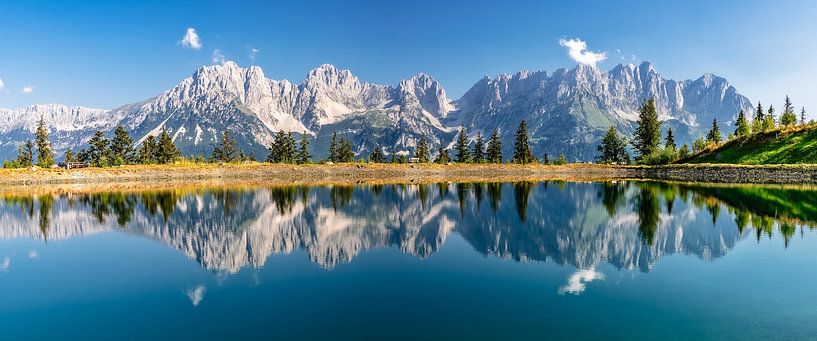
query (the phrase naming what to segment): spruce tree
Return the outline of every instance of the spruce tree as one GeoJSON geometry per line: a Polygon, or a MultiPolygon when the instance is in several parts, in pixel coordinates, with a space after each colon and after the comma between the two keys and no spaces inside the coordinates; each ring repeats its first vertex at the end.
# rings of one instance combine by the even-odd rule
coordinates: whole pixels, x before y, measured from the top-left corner
{"type": "Polygon", "coordinates": [[[415,151],[415,156],[419,163],[428,163],[430,158],[429,153],[429,148],[427,140],[425,135],[422,136],[419,143],[415,151]]]}
{"type": "Polygon", "coordinates": [[[787,95],[785,99],[784,106],[784,110],[780,120],[780,126],[794,126],[797,122],[797,117],[794,111],[794,108],[788,95],[787,95]]]}
{"type": "Polygon", "coordinates": [[[637,160],[642,160],[657,151],[660,139],[660,124],[655,106],[654,98],[650,98],[642,104],[637,122],[638,126],[635,131],[632,144],[638,154],[637,160]]]}
{"type": "Polygon", "coordinates": [[[751,129],[749,125],[743,110],[741,110],[738,115],[736,123],[736,128],[735,135],[739,138],[748,137],[751,133],[751,129]]]}
{"type": "Polygon", "coordinates": [[[542,164],[547,165],[551,164],[550,163],[549,157],[548,153],[544,153],[543,156],[542,160],[542,164]]]}
{"type": "Polygon", "coordinates": [[[518,129],[516,133],[515,138],[513,161],[515,163],[523,164],[527,164],[535,161],[535,158],[532,153],[529,143],[528,139],[527,124],[525,120],[522,120],[519,125],[518,129]]]}
{"type": "Polygon", "coordinates": [[[385,160],[385,156],[381,146],[377,145],[372,152],[369,158],[371,162],[376,163],[383,163],[385,160]]]}
{"type": "Polygon", "coordinates": [[[113,140],[111,140],[110,147],[111,163],[115,165],[129,164],[134,162],[134,151],[133,142],[128,133],[123,126],[120,125],[115,128],[113,140]]]}
{"type": "Polygon", "coordinates": [[[339,162],[338,145],[337,134],[334,130],[333,132],[329,148],[329,161],[334,162],[339,162]]]}
{"type": "Polygon", "coordinates": [[[481,133],[478,133],[475,141],[474,150],[472,154],[474,163],[480,163],[484,162],[485,158],[485,148],[481,133]]]}
{"type": "Polygon", "coordinates": [[[305,130],[301,137],[298,150],[297,152],[296,163],[301,164],[305,164],[309,163],[311,156],[308,149],[309,145],[308,137],[305,130]]]}
{"type": "Polygon", "coordinates": [[[41,115],[39,123],[37,128],[35,137],[37,149],[37,166],[44,168],[48,168],[54,164],[54,160],[52,151],[48,136],[48,130],[46,126],[44,121],[44,117],[41,115]]]}
{"type": "Polygon", "coordinates": [[[763,126],[763,131],[768,131],[774,129],[776,125],[776,119],[774,115],[774,109],[772,105],[770,105],[768,109],[767,113],[764,117],[763,126]]]}
{"type": "Polygon", "coordinates": [[[763,127],[765,119],[765,115],[762,107],[760,102],[758,102],[758,105],[756,111],[755,116],[752,123],[752,133],[758,133],[763,131],[763,127]]]}
{"type": "Polygon", "coordinates": [[[95,135],[92,138],[89,142],[88,155],[89,160],[91,166],[96,167],[105,167],[109,165],[109,157],[110,153],[108,140],[104,136],[103,131],[96,131],[95,135]]]}
{"type": "Polygon", "coordinates": [[[801,125],[805,125],[806,123],[806,112],[804,107],[801,108],[801,113],[800,118],[801,116],[800,123],[801,125]]]}
{"type": "Polygon", "coordinates": [[[355,154],[353,151],[351,143],[348,139],[342,138],[339,143],[338,154],[338,162],[346,162],[346,163],[354,161],[355,154]]]}
{"type": "Polygon", "coordinates": [[[217,162],[222,162],[227,163],[242,159],[239,157],[241,153],[236,147],[236,141],[232,136],[229,131],[225,131],[220,141],[218,146],[213,149],[212,155],[212,159],[217,162]]]}
{"type": "Polygon", "coordinates": [[[156,159],[159,164],[167,164],[175,162],[176,158],[180,157],[180,153],[175,145],[166,128],[163,128],[158,141],[157,146],[157,155],[156,159]]]}
{"type": "Polygon", "coordinates": [[[63,162],[68,163],[72,162],[76,162],[75,156],[73,151],[70,147],[64,152],[63,162]]]}
{"type": "Polygon", "coordinates": [[[18,146],[18,157],[16,161],[17,166],[23,168],[27,168],[33,166],[33,154],[34,144],[31,140],[27,140],[23,145],[18,146]]]}
{"type": "Polygon", "coordinates": [[[665,140],[665,148],[674,151],[678,148],[677,147],[674,138],[673,132],[671,128],[668,128],[667,133],[665,140]]]}
{"type": "Polygon", "coordinates": [[[441,164],[446,164],[450,162],[450,159],[448,151],[446,148],[441,146],[438,152],[438,154],[435,160],[434,159],[434,163],[441,164]]]}
{"type": "MultiPolygon", "coordinates": [[[[623,136],[620,137],[615,127],[611,126],[603,138],[601,143],[597,148],[599,153],[598,160],[601,163],[605,163],[609,164],[613,163],[618,164],[624,164],[629,163],[629,155],[626,149],[627,140],[623,136]]],[[[548,157],[546,153],[544,157],[546,163],[548,157]]],[[[669,131],[668,137],[673,135],[669,131]]]]}
{"type": "Polygon", "coordinates": [[[152,135],[148,135],[142,143],[139,152],[139,162],[143,164],[151,164],[156,163],[156,159],[157,149],[155,137],[152,135]]]}
{"type": "Polygon", "coordinates": [[[488,162],[497,164],[502,162],[502,145],[499,136],[498,129],[495,128],[489,140],[487,150],[487,154],[488,162]]]}
{"type": "Polygon", "coordinates": [[[718,126],[717,119],[713,119],[712,129],[708,132],[707,137],[707,142],[710,143],[718,144],[720,143],[722,139],[722,135],[720,131],[718,126]]]}
{"type": "Polygon", "coordinates": [[[465,128],[461,128],[455,148],[457,152],[456,157],[456,163],[466,163],[470,162],[470,153],[468,149],[468,143],[465,128]]]}

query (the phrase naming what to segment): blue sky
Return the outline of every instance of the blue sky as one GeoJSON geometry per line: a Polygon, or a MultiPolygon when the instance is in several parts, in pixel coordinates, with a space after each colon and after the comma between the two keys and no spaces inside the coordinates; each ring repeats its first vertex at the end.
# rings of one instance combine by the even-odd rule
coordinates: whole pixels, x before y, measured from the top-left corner
{"type": "Polygon", "coordinates": [[[0,6],[0,107],[19,107],[42,102],[108,108],[148,98],[171,87],[203,65],[213,64],[214,50],[243,66],[254,64],[263,68],[267,77],[300,82],[311,68],[327,62],[349,69],[363,81],[393,84],[418,72],[426,72],[441,81],[452,98],[457,98],[483,76],[527,70],[553,70],[577,64],[558,40],[578,38],[586,42],[590,51],[607,55],[597,66],[606,70],[621,62],[651,61],[664,76],[677,79],[696,78],[708,71],[725,77],[750,99],[780,106],[786,93],[791,95],[795,105],[817,113],[817,82],[817,1],[553,1],[290,1],[284,2],[166,1],[4,1],[0,6]],[[198,50],[179,43],[189,27],[195,29],[202,45],[198,50]],[[254,61],[249,54],[256,49],[254,61]]]}

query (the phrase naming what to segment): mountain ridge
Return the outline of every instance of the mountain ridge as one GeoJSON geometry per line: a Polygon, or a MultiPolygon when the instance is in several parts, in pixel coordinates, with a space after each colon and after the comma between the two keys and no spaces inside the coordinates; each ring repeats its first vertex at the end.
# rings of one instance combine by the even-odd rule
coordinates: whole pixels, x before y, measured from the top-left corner
{"type": "Polygon", "coordinates": [[[166,127],[185,155],[208,155],[225,130],[233,133],[243,150],[262,158],[276,131],[282,130],[312,136],[315,157],[323,158],[333,131],[352,140],[355,152],[362,157],[377,145],[393,147],[395,152],[410,153],[424,134],[434,147],[451,144],[461,126],[468,129],[471,140],[477,132],[487,136],[495,127],[501,131],[506,155],[510,155],[511,139],[517,125],[522,118],[529,122],[531,141],[535,155],[565,153],[570,160],[591,160],[595,152],[595,145],[605,129],[612,124],[625,134],[632,132],[640,103],[646,98],[655,97],[661,120],[674,129],[679,142],[689,142],[714,118],[728,125],[739,110],[751,111],[752,103],[723,78],[707,73],[694,80],[677,81],[663,78],[650,63],[618,65],[609,71],[583,65],[552,71],[525,71],[482,78],[457,100],[451,100],[440,82],[426,73],[418,73],[391,86],[360,81],[350,70],[325,63],[309,71],[301,83],[266,78],[261,68],[256,66],[243,68],[230,60],[221,65],[203,66],[175,86],[149,99],[108,110],[52,104],[0,110],[0,157],[13,158],[19,144],[31,137],[41,114],[52,132],[52,142],[58,155],[67,148],[83,145],[96,130],[111,132],[116,125],[124,125],[137,143],[166,127]]]}

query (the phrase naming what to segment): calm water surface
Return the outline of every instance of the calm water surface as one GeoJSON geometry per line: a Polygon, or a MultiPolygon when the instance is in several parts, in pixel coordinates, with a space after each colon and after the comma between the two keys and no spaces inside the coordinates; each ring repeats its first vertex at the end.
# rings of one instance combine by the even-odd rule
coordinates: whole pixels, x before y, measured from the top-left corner
{"type": "Polygon", "coordinates": [[[212,189],[119,193],[0,196],[0,339],[169,339],[216,338],[327,339],[515,339],[614,338],[679,339],[719,338],[748,339],[817,338],[817,188],[761,186],[708,186],[631,182],[605,183],[529,182],[503,183],[212,189]]]}

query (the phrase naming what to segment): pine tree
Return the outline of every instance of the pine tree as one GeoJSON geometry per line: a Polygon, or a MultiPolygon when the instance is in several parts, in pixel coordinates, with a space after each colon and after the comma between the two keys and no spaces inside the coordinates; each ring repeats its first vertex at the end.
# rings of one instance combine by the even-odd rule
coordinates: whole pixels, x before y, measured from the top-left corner
{"type": "MultiPolygon", "coordinates": [[[[626,149],[627,140],[623,136],[620,137],[615,127],[611,126],[603,138],[601,144],[596,148],[599,152],[598,161],[601,163],[607,163],[624,164],[629,163],[629,155],[626,149]]],[[[668,137],[672,136],[670,130],[668,134],[668,137]]],[[[547,159],[547,153],[543,159],[547,159]]]]}
{"type": "Polygon", "coordinates": [[[329,161],[334,162],[339,162],[338,146],[337,133],[333,131],[333,132],[329,148],[329,161]]]}
{"type": "Polygon", "coordinates": [[[116,165],[129,164],[134,162],[134,149],[133,142],[128,133],[123,126],[119,125],[115,129],[113,138],[110,142],[110,148],[111,164],[116,165]]]}
{"type": "Polygon", "coordinates": [[[291,133],[284,132],[283,130],[279,130],[274,139],[274,140],[269,148],[270,153],[267,159],[268,162],[277,163],[293,163],[295,160],[295,154],[294,139],[291,133]]]}
{"type": "Polygon", "coordinates": [[[157,149],[155,137],[152,135],[148,135],[142,143],[139,152],[139,162],[143,164],[151,164],[156,163],[156,159],[157,149]]]}
{"type": "Polygon", "coordinates": [[[675,151],[677,148],[674,138],[673,132],[671,128],[668,128],[667,133],[665,140],[665,148],[671,150],[675,151]]]}
{"type": "Polygon", "coordinates": [[[18,157],[16,161],[18,167],[25,168],[31,167],[33,164],[33,154],[34,144],[31,140],[27,140],[23,145],[18,146],[18,157]]]}
{"type": "Polygon", "coordinates": [[[785,99],[784,106],[784,110],[780,120],[780,126],[794,126],[797,122],[797,117],[794,111],[794,108],[788,95],[787,95],[785,99]]]}
{"type": "Polygon", "coordinates": [[[643,103],[639,113],[638,126],[634,133],[633,146],[638,154],[637,160],[642,160],[657,151],[660,139],[660,124],[655,106],[654,98],[651,98],[643,103]]]}
{"type": "Polygon", "coordinates": [[[800,118],[801,116],[800,123],[801,125],[805,125],[806,123],[806,112],[804,107],[801,108],[801,113],[800,118]]]}
{"type": "Polygon", "coordinates": [[[75,156],[73,151],[70,147],[64,152],[63,162],[67,163],[74,162],[76,161],[75,156]]]}
{"type": "Polygon", "coordinates": [[[470,153],[468,149],[468,143],[465,128],[461,128],[455,148],[457,152],[456,157],[456,163],[466,163],[470,162],[470,153]]]}
{"type": "Polygon", "coordinates": [[[711,129],[707,135],[707,142],[710,143],[718,144],[720,143],[722,139],[722,135],[720,131],[718,126],[717,119],[713,119],[713,124],[711,129]]]}
{"type": "Polygon", "coordinates": [[[763,131],[763,127],[765,119],[765,115],[762,107],[760,102],[758,102],[758,105],[756,111],[755,116],[752,123],[752,133],[758,133],[763,131]]]}
{"type": "Polygon", "coordinates": [[[237,144],[235,140],[232,136],[229,131],[225,131],[220,141],[218,146],[213,149],[212,155],[212,159],[216,162],[222,162],[227,163],[242,159],[239,154],[241,154],[241,151],[237,150],[236,145],[237,144]]]}
{"type": "Polygon", "coordinates": [[[484,162],[485,158],[485,147],[483,139],[481,133],[478,133],[475,142],[473,156],[473,163],[480,163],[484,162]]]}
{"type": "Polygon", "coordinates": [[[353,151],[351,143],[348,139],[342,138],[340,141],[338,151],[338,162],[354,162],[355,153],[353,151]]]}
{"type": "Polygon", "coordinates": [[[156,151],[156,161],[160,164],[167,164],[175,162],[176,158],[180,157],[180,153],[178,149],[175,145],[166,128],[163,128],[158,141],[156,151]]]}
{"type": "Polygon", "coordinates": [[[776,125],[776,119],[774,115],[774,109],[772,105],[770,105],[768,109],[767,113],[764,117],[763,126],[763,131],[768,131],[774,129],[776,125]]]}
{"type": "Polygon", "coordinates": [[[383,163],[385,160],[385,156],[381,146],[377,145],[372,152],[369,158],[371,162],[376,163],[383,163]]]}
{"type": "Polygon", "coordinates": [[[309,163],[311,156],[308,149],[309,145],[308,137],[305,131],[302,135],[297,153],[296,162],[299,164],[305,164],[309,163]]]}
{"type": "Polygon", "coordinates": [[[429,155],[429,148],[427,140],[425,135],[422,135],[419,143],[415,151],[415,156],[419,163],[428,163],[430,158],[429,155]]]}
{"type": "Polygon", "coordinates": [[[497,164],[502,163],[502,145],[501,141],[499,137],[498,129],[495,128],[493,131],[488,143],[487,152],[487,158],[489,163],[493,163],[497,164]]]}
{"type": "Polygon", "coordinates": [[[450,162],[450,159],[448,151],[446,148],[441,146],[438,152],[438,154],[435,160],[434,159],[434,163],[441,164],[446,164],[450,162]]]}
{"type": "Polygon", "coordinates": [[[110,153],[108,140],[104,136],[103,131],[96,131],[95,135],[92,138],[89,142],[88,155],[89,160],[91,166],[96,167],[105,167],[109,166],[109,157],[110,153]]]}
{"type": "Polygon", "coordinates": [[[736,127],[735,135],[739,138],[748,137],[751,133],[751,129],[749,125],[743,110],[741,110],[738,115],[736,123],[737,129],[736,127]]]}
{"type": "Polygon", "coordinates": [[[37,166],[44,168],[48,168],[54,164],[54,160],[52,151],[48,136],[48,131],[44,121],[44,117],[41,115],[39,123],[37,128],[35,137],[37,149],[37,166]]]}
{"type": "Polygon", "coordinates": [[[514,152],[513,159],[512,159],[514,163],[525,164],[535,162],[535,158],[532,153],[529,143],[528,139],[527,124],[525,120],[522,120],[519,125],[518,129],[515,136],[514,152]]]}
{"type": "Polygon", "coordinates": [[[544,152],[542,160],[542,164],[547,165],[551,164],[550,163],[549,156],[546,152],[545,154],[544,152]]]}

